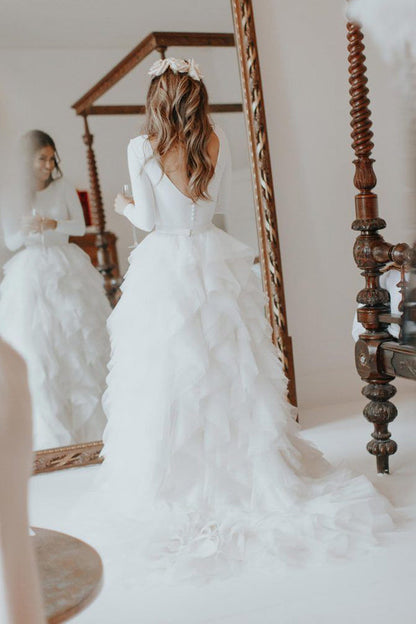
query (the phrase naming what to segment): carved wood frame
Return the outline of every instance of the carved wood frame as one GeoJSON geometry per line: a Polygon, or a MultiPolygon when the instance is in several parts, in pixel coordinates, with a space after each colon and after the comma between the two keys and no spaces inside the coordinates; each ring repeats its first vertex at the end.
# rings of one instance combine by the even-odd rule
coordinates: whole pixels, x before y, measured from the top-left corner
{"type": "Polygon", "coordinates": [[[231,0],[235,35],[240,70],[243,95],[243,105],[247,129],[254,191],[261,268],[264,288],[268,301],[267,315],[273,331],[273,342],[277,346],[288,382],[288,397],[293,406],[297,405],[295,377],[292,342],[288,329],[283,277],[276,208],[274,193],[264,100],[253,11],[252,0],[231,0]]]}
{"type": "MultiPolygon", "coordinates": [[[[264,288],[268,299],[267,315],[272,328],[273,341],[279,352],[288,381],[288,398],[293,405],[297,405],[292,342],[288,333],[285,298],[276,209],[266,122],[265,109],[252,4],[252,0],[230,0],[234,24],[235,42],[237,49],[243,96],[243,110],[247,128],[259,243],[261,269],[264,288]]],[[[102,441],[88,443],[40,451],[35,454],[34,471],[36,473],[92,464],[100,462],[99,454],[102,448],[102,441]]]]}
{"type": "Polygon", "coordinates": [[[377,181],[373,166],[372,151],[374,147],[371,116],[365,52],[364,36],[359,24],[347,22],[348,63],[350,90],[351,121],[355,168],[354,185],[358,191],[355,197],[356,218],[351,226],[358,234],[353,251],[355,262],[365,280],[365,286],[359,292],[355,301],[361,305],[357,310],[357,318],[364,328],[355,346],[355,361],[358,374],[365,383],[361,393],[369,400],[363,411],[364,415],[374,428],[367,446],[368,452],[376,457],[377,473],[389,473],[389,457],[397,451],[397,444],[392,438],[388,428],[399,413],[391,400],[396,394],[396,388],[390,383],[397,375],[416,379],[416,348],[401,344],[401,337],[395,341],[388,331],[388,324],[398,321],[391,313],[389,292],[380,286],[380,277],[387,264],[392,263],[402,270],[402,278],[398,286],[404,291],[404,269],[415,264],[414,253],[406,243],[392,244],[386,241],[378,231],[386,228],[386,222],[379,216],[377,195],[374,191],[377,181]]]}

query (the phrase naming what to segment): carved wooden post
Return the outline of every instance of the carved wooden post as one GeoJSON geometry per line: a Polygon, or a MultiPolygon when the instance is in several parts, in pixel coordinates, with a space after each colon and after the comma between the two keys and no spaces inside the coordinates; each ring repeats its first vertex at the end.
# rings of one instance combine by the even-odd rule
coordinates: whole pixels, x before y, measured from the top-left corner
{"type": "Polygon", "coordinates": [[[165,53],[167,49],[167,46],[157,46],[156,49],[159,53],[161,57],[161,59],[165,59],[166,58],[165,53]]]}
{"type": "Polygon", "coordinates": [[[381,344],[390,339],[386,324],[379,321],[379,314],[390,312],[389,293],[379,285],[380,269],[386,262],[401,251],[387,244],[377,231],[386,227],[385,221],[378,216],[377,196],[372,191],[376,184],[376,177],[372,165],[374,161],[371,157],[373,147],[367,83],[365,62],[363,36],[359,26],[349,23],[347,27],[348,31],[348,41],[352,127],[352,146],[356,155],[354,185],[359,191],[355,198],[356,218],[351,227],[360,233],[354,246],[354,258],[366,282],[365,287],[357,294],[357,302],[363,305],[357,312],[359,322],[366,328],[356,345],[356,364],[358,373],[367,384],[362,392],[370,401],[364,409],[364,416],[374,424],[373,440],[368,443],[367,450],[377,458],[377,470],[380,474],[389,472],[389,456],[397,451],[397,444],[391,438],[388,425],[397,416],[397,409],[389,400],[396,394],[396,388],[389,383],[393,378],[380,371],[378,364],[378,352],[381,344]]]}
{"type": "Polygon", "coordinates": [[[114,267],[111,263],[105,229],[106,227],[105,216],[98,174],[95,156],[93,149],[93,135],[90,133],[86,114],[84,120],[85,133],[83,136],[83,141],[87,148],[87,160],[89,175],[91,199],[91,218],[92,224],[95,230],[95,244],[97,248],[97,268],[103,277],[105,290],[112,306],[115,302],[115,294],[118,286],[114,283],[113,271],[114,267]]]}

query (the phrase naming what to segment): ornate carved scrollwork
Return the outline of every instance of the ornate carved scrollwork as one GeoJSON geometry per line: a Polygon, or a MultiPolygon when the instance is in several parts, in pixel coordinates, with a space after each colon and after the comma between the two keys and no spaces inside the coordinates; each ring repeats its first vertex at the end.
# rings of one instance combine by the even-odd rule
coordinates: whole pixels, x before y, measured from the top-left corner
{"type": "Polygon", "coordinates": [[[90,132],[86,115],[84,121],[85,132],[83,136],[83,141],[87,148],[87,161],[89,176],[91,199],[91,218],[95,233],[95,245],[97,249],[97,268],[103,277],[105,291],[111,304],[114,305],[116,301],[116,293],[118,289],[118,284],[114,281],[113,271],[114,267],[111,261],[106,232],[106,221],[95,155],[93,148],[93,136],[90,132]]]}
{"type": "Polygon", "coordinates": [[[100,463],[104,460],[99,455],[103,447],[102,442],[93,442],[89,443],[81,444],[45,450],[36,452],[34,460],[33,469],[34,474],[87,465],[100,463]]]}
{"type": "Polygon", "coordinates": [[[397,416],[397,410],[390,400],[397,390],[389,383],[393,377],[384,373],[379,366],[379,347],[391,338],[387,330],[387,323],[382,323],[379,316],[390,312],[389,292],[380,287],[379,279],[383,265],[398,251],[386,242],[377,231],[386,227],[385,221],[378,216],[377,195],[372,192],[377,180],[374,171],[371,153],[374,146],[372,140],[373,136],[368,94],[363,38],[359,25],[347,23],[348,40],[351,106],[352,145],[356,158],[354,162],[355,168],[354,185],[359,191],[355,198],[356,218],[351,227],[360,233],[354,245],[354,258],[365,279],[365,287],[358,293],[357,302],[362,305],[356,313],[365,330],[356,345],[356,364],[357,370],[362,379],[368,382],[362,392],[370,401],[364,409],[364,415],[375,427],[366,449],[377,458],[377,472],[389,472],[389,456],[397,451],[397,445],[392,439],[387,425],[397,416]]]}
{"type": "Polygon", "coordinates": [[[296,393],[292,343],[288,334],[286,309],[276,210],[267,132],[265,110],[252,5],[251,0],[231,0],[234,22],[236,42],[239,57],[244,104],[244,110],[249,137],[251,163],[253,176],[263,284],[268,298],[269,306],[267,313],[273,332],[273,340],[278,349],[285,373],[288,378],[288,396],[292,404],[296,406],[296,393]]]}
{"type": "MultiPolygon", "coordinates": [[[[405,345],[397,343],[387,332],[388,323],[393,322],[403,326],[403,319],[391,316],[388,292],[380,287],[379,278],[387,262],[401,270],[401,278],[397,286],[404,296],[406,289],[405,269],[413,264],[410,259],[413,253],[406,243],[391,245],[377,232],[387,224],[378,216],[377,197],[372,191],[376,183],[371,154],[373,147],[369,103],[364,52],[363,35],[358,25],[348,23],[348,36],[351,106],[353,148],[356,156],[354,183],[359,192],[355,197],[356,218],[351,227],[360,233],[354,246],[354,258],[366,282],[365,287],[358,293],[357,302],[362,305],[356,313],[365,330],[356,346],[356,363],[358,374],[369,384],[363,388],[363,393],[370,401],[363,413],[374,426],[373,440],[367,445],[368,451],[377,456],[377,468],[379,472],[389,472],[388,456],[396,452],[398,446],[390,437],[388,426],[397,415],[397,410],[389,400],[396,392],[389,382],[396,376],[413,377],[414,352],[407,353],[405,345]]],[[[404,310],[403,302],[399,309],[404,310]]]]}

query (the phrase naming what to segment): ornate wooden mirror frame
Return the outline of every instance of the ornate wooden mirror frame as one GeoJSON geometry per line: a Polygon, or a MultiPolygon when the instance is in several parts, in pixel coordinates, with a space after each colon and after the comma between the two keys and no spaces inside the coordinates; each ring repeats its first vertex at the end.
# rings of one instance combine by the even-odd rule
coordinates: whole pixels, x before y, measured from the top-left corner
{"type": "MultiPolygon", "coordinates": [[[[292,342],[288,332],[285,299],[276,210],[267,131],[265,110],[252,4],[251,0],[230,0],[234,24],[235,40],[231,44],[237,48],[243,97],[243,109],[247,130],[253,183],[261,269],[264,288],[268,300],[267,313],[272,329],[273,340],[278,349],[288,381],[288,398],[293,405],[297,404],[292,342]]],[[[60,448],[43,450],[35,454],[34,473],[43,472],[97,463],[101,461],[99,454],[102,448],[102,441],[97,441],[60,448]]],[[[94,194],[94,176],[98,177],[92,143],[85,112],[81,113],[85,122],[85,130],[84,141],[87,147],[87,155],[90,174],[93,224],[95,228],[97,253],[103,274],[111,282],[108,263],[106,258],[105,219],[100,192],[94,194]]],[[[133,52],[122,61],[131,64],[133,52]]],[[[117,75],[119,64],[109,74],[117,75]]],[[[74,104],[75,110],[83,99],[74,104]]],[[[108,289],[111,290],[111,283],[107,283],[108,289]]]]}

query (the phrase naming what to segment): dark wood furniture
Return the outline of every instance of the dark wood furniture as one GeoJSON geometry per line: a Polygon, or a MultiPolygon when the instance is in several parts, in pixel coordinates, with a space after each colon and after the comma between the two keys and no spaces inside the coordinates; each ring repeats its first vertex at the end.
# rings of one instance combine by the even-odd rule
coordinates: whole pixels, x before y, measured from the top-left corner
{"type": "MultiPolygon", "coordinates": [[[[87,228],[87,233],[83,236],[71,236],[69,241],[76,244],[88,254],[94,267],[99,268],[99,264],[98,251],[96,243],[96,232],[91,230],[91,228],[87,228]]],[[[112,271],[112,277],[115,281],[115,283],[120,283],[121,278],[119,270],[119,264],[116,244],[117,238],[114,233],[107,231],[103,233],[106,238],[109,262],[113,268],[112,271]]]]}
{"type": "Polygon", "coordinates": [[[99,554],[87,543],[69,535],[51,530],[34,527],[32,537],[41,583],[46,620],[50,624],[57,624],[68,620],[86,608],[97,596],[101,590],[103,579],[103,566],[99,554]]]}
{"type": "MultiPolygon", "coordinates": [[[[372,140],[373,136],[368,94],[363,38],[363,34],[358,24],[348,23],[347,28],[352,133],[355,171],[354,184],[358,191],[355,200],[356,218],[351,228],[359,233],[354,246],[354,258],[365,280],[364,288],[357,294],[357,302],[362,305],[357,312],[358,319],[365,329],[356,344],[355,355],[357,372],[366,384],[361,392],[370,402],[364,407],[364,415],[374,426],[371,440],[367,445],[368,452],[376,456],[378,473],[389,473],[389,456],[396,452],[397,444],[391,437],[388,426],[397,417],[397,409],[391,401],[397,390],[391,383],[395,377],[405,377],[416,380],[416,349],[414,344],[405,344],[402,331],[397,341],[387,332],[389,323],[403,324],[403,312],[398,318],[391,316],[389,292],[380,287],[379,279],[384,266],[392,262],[403,271],[400,286],[403,296],[409,289],[406,285],[407,276],[415,265],[415,250],[404,243],[390,244],[378,232],[386,227],[386,223],[378,214],[377,196],[373,191],[377,181],[373,167],[372,150],[374,146],[372,140]]],[[[411,293],[407,292],[407,298],[404,309],[409,309],[411,293]]]]}

